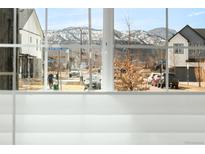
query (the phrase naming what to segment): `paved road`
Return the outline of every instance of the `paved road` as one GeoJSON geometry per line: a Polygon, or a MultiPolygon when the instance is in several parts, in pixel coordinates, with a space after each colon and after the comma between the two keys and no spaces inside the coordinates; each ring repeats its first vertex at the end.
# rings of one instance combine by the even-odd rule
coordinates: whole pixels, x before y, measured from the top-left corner
{"type": "MultiPolygon", "coordinates": [[[[152,92],[165,92],[166,90],[166,88],[162,88],[164,89],[156,87],[152,86],[151,86],[149,91],[152,92]]],[[[187,89],[178,88],[180,89],[169,89],[169,91],[174,92],[180,92],[191,91],[187,89]]]]}

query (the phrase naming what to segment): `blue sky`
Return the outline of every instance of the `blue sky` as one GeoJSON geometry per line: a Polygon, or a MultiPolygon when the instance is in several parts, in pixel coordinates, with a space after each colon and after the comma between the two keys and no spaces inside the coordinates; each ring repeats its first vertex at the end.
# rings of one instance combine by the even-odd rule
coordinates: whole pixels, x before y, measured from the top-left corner
{"type": "MultiPolygon", "coordinates": [[[[126,20],[130,20],[129,21],[131,25],[131,29],[135,29],[148,30],[159,27],[165,27],[165,9],[158,9],[160,8],[152,9],[134,9],[128,8],[126,9],[115,9],[115,29],[123,31],[127,30],[126,20]]],[[[59,29],[68,27],[73,26],[88,26],[88,9],[79,8],[81,9],[48,9],[48,29],[59,29]]],[[[205,9],[186,9],[169,9],[169,28],[176,29],[174,30],[179,30],[188,24],[194,28],[205,28],[205,9]]],[[[102,29],[103,12],[101,11],[104,9],[92,9],[92,27],[95,28],[102,29]]],[[[39,19],[44,30],[45,24],[45,9],[36,9],[39,19]]]]}

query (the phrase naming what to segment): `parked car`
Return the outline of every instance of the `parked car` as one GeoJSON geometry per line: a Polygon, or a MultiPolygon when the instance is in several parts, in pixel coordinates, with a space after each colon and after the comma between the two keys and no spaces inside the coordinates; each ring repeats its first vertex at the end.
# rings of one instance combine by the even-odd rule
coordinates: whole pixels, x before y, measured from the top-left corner
{"type": "MultiPolygon", "coordinates": [[[[179,87],[179,81],[176,77],[176,74],[171,72],[169,74],[169,87],[172,88],[178,89],[179,87]]],[[[166,73],[163,73],[161,78],[158,83],[158,87],[164,88],[166,84],[166,73]]]]}
{"type": "Polygon", "coordinates": [[[80,77],[80,71],[77,69],[72,69],[69,73],[69,77],[72,77],[70,78],[75,77],[80,77]]]}
{"type": "MultiPolygon", "coordinates": [[[[92,77],[92,88],[95,89],[101,89],[101,79],[99,74],[93,74],[92,77]]],[[[89,76],[85,77],[84,78],[83,82],[84,82],[85,89],[88,89],[90,85],[90,77],[89,76]]]]}
{"type": "Polygon", "coordinates": [[[161,79],[161,75],[160,74],[156,74],[156,76],[155,74],[152,80],[151,85],[156,87],[157,86],[160,79],[161,79]]]}
{"type": "Polygon", "coordinates": [[[147,83],[150,84],[151,84],[153,79],[155,75],[160,75],[160,73],[151,73],[149,77],[147,79],[147,83]]]}

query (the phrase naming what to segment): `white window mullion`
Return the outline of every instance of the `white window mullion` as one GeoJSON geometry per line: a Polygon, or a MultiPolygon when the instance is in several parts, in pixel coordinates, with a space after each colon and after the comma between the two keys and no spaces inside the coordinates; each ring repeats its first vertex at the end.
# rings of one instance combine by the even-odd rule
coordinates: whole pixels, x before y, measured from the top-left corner
{"type": "Polygon", "coordinates": [[[101,87],[103,91],[112,91],[114,90],[114,86],[113,67],[113,63],[114,45],[114,9],[112,8],[104,8],[103,11],[103,31],[102,50],[102,76],[101,87]]]}
{"type": "Polygon", "coordinates": [[[48,28],[47,30],[48,24],[48,10],[46,7],[45,12],[45,40],[44,45],[45,43],[44,59],[44,90],[47,90],[48,80],[47,82],[48,70],[48,43],[47,34],[48,28]]]}

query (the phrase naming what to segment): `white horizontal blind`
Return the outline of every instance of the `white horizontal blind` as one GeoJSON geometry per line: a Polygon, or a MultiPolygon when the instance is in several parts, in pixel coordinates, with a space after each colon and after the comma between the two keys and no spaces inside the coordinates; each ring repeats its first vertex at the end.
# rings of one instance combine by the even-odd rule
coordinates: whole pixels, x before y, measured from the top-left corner
{"type": "Polygon", "coordinates": [[[114,94],[90,94],[79,93],[75,94],[34,94],[30,95],[24,94],[17,94],[16,99],[16,144],[205,144],[205,110],[204,95],[197,95],[171,94],[165,95],[161,94],[153,95],[142,95],[138,94],[134,95],[114,94]]]}
{"type": "Polygon", "coordinates": [[[1,146],[3,144],[12,144],[12,125],[13,127],[12,122],[12,105],[13,107],[12,101],[13,103],[12,97],[12,93],[10,94],[0,94],[0,142],[1,146]]]}

